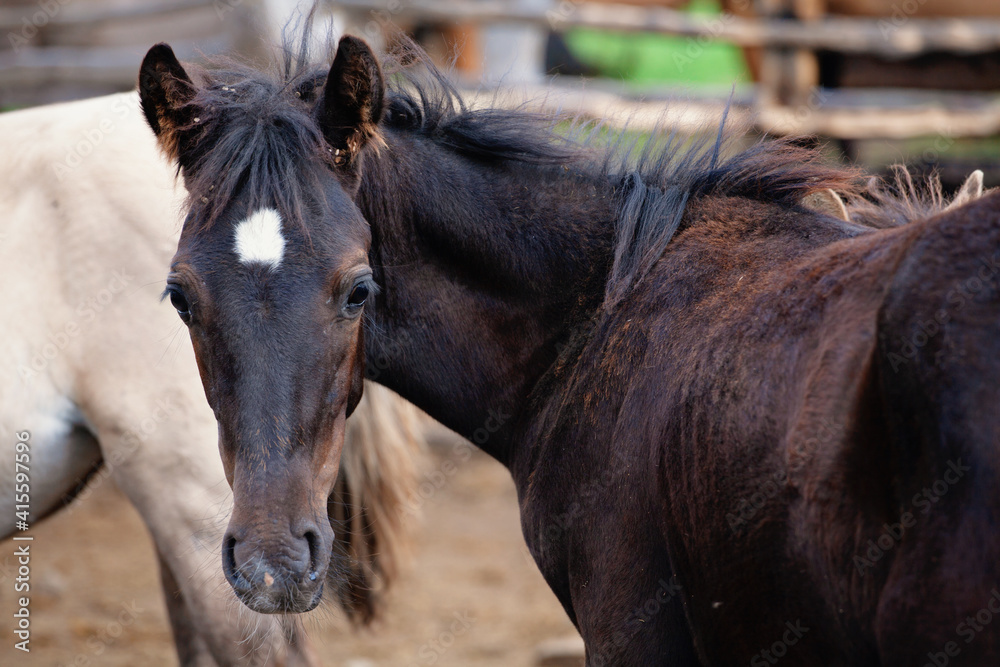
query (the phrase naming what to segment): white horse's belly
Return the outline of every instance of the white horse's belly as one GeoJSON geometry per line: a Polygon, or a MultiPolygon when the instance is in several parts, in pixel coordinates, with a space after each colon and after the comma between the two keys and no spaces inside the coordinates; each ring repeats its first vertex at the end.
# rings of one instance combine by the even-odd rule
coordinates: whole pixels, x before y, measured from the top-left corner
{"type": "Polygon", "coordinates": [[[30,508],[28,521],[29,525],[56,508],[68,492],[72,491],[101,460],[101,452],[97,442],[86,429],[83,417],[72,402],[52,388],[41,391],[36,389],[0,407],[0,437],[4,445],[0,448],[0,540],[16,531],[17,515],[16,494],[25,492],[24,483],[17,483],[17,473],[26,471],[24,467],[18,467],[15,457],[19,433],[28,432],[28,462],[21,464],[27,466],[27,492],[30,508]],[[27,398],[31,404],[25,405],[27,398]]]}

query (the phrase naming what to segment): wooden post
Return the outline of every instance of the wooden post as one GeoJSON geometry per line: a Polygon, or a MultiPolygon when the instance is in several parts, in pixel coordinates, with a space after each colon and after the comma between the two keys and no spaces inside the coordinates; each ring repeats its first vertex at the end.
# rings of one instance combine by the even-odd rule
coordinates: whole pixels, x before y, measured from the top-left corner
{"type": "MultiPolygon", "coordinates": [[[[813,92],[819,81],[819,71],[818,60],[814,51],[806,48],[773,46],[764,48],[761,56],[759,73],[761,88],[761,104],[799,107],[809,104],[813,92]]],[[[821,18],[823,9],[822,0],[756,0],[755,5],[760,17],[771,19],[793,19],[805,22],[812,22],[821,18]]]]}

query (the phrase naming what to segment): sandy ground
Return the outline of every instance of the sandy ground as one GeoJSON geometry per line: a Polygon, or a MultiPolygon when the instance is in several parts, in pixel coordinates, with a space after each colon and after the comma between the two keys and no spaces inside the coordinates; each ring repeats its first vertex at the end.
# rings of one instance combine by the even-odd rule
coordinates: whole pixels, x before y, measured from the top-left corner
{"type": "MultiPolygon", "coordinates": [[[[414,562],[389,595],[386,617],[375,628],[353,631],[336,613],[314,613],[306,623],[325,666],[366,667],[426,665],[476,667],[533,665],[536,646],[545,640],[573,635],[572,625],[525,552],[519,526],[514,488],[505,469],[478,451],[425,503],[423,523],[417,531],[414,562]],[[470,627],[451,642],[447,632],[458,614],[470,627]],[[445,651],[433,639],[452,643],[445,651]]],[[[0,666],[13,665],[160,666],[177,665],[149,537],[137,513],[109,481],[71,511],[59,514],[33,529],[31,654],[14,650],[13,626],[15,562],[13,541],[0,542],[0,666]],[[135,622],[121,630],[115,621],[124,610],[134,611],[135,622]]],[[[431,455],[428,467],[433,470],[447,452],[431,455]]]]}

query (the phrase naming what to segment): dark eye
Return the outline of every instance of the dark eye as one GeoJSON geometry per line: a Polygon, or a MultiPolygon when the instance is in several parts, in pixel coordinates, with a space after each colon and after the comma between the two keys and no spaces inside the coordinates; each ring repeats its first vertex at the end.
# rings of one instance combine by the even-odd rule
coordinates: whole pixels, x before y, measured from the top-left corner
{"type": "Polygon", "coordinates": [[[190,306],[185,296],[177,289],[175,288],[170,290],[169,294],[170,302],[177,311],[182,320],[186,322],[190,320],[190,306]]]}
{"type": "Polygon", "coordinates": [[[363,306],[369,295],[369,288],[364,283],[355,285],[350,294],[347,301],[347,308],[358,308],[363,306]]]}

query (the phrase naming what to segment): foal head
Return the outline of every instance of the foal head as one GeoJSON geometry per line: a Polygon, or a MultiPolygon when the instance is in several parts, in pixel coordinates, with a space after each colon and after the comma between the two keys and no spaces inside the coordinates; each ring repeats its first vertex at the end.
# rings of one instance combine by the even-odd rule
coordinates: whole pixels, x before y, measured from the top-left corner
{"type": "Polygon", "coordinates": [[[376,58],[362,41],[345,36],[329,70],[289,72],[274,78],[246,68],[212,72],[185,71],[166,44],[152,47],[141,66],[139,85],[143,111],[163,150],[177,161],[190,195],[189,210],[164,292],[189,330],[207,397],[219,422],[219,443],[226,474],[234,493],[234,509],[223,546],[223,570],[240,599],[255,612],[306,612],[320,602],[334,538],[326,506],[338,473],[345,421],[361,398],[363,373],[362,310],[375,288],[368,260],[371,231],[353,201],[359,186],[362,152],[376,139],[385,87],[376,58]]]}

